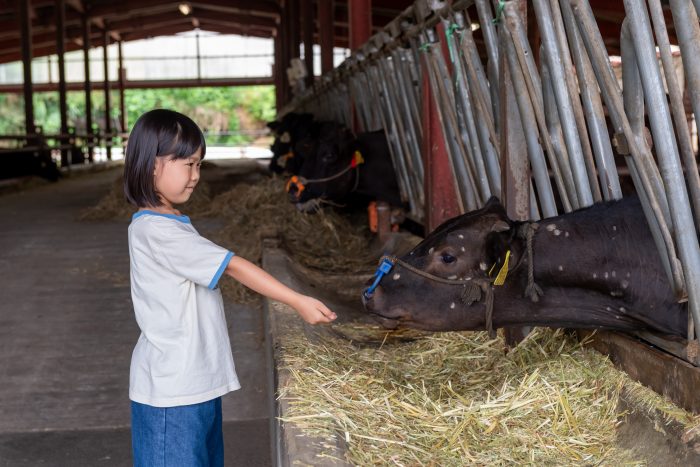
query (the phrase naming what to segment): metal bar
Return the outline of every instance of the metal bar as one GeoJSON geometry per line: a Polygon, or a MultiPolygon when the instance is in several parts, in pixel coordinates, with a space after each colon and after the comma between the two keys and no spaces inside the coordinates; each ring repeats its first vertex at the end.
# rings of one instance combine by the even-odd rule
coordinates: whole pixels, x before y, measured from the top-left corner
{"type": "Polygon", "coordinates": [[[489,77],[492,109],[492,114],[494,117],[494,127],[497,133],[500,127],[499,123],[500,113],[500,108],[499,101],[500,97],[499,88],[499,43],[495,28],[492,21],[493,15],[490,4],[487,0],[475,0],[480,26],[482,30],[487,54],[487,72],[489,77]]]}
{"type": "MultiPolygon", "coordinates": [[[[502,171],[504,175],[504,182],[502,188],[502,197],[505,201],[505,205],[509,218],[516,220],[527,220],[531,213],[531,204],[530,170],[526,153],[526,146],[525,137],[510,73],[505,56],[502,52],[499,56],[499,76],[498,80],[500,101],[500,144],[502,171]]],[[[505,4],[507,8],[509,3],[521,18],[526,18],[526,10],[527,4],[525,0],[517,0],[505,4]]],[[[499,30],[499,51],[505,50],[509,40],[506,28],[502,27],[499,30]]]]}
{"type": "Polygon", "coordinates": [[[584,156],[576,125],[571,97],[566,86],[565,73],[561,59],[561,53],[553,27],[553,19],[547,0],[535,0],[533,3],[546,54],[545,58],[548,62],[553,81],[552,82],[567,149],[571,164],[580,206],[588,206],[593,204],[593,197],[589,186],[584,156]]]}
{"type": "Polygon", "coordinates": [[[462,212],[474,210],[480,207],[476,191],[476,175],[464,155],[466,151],[463,147],[461,139],[455,132],[457,128],[456,117],[450,110],[449,87],[445,86],[438,62],[438,56],[441,52],[434,30],[425,30],[428,37],[423,54],[427,64],[426,68],[432,93],[437,102],[437,114],[442,127],[448,152],[448,156],[454,171],[453,175],[463,208],[462,212]]]}
{"type": "MultiPolygon", "coordinates": [[[[55,0],[56,24],[56,42],[58,62],[58,86],[59,104],[60,126],[60,133],[64,135],[68,133],[67,110],[67,95],[65,71],[65,0],[55,0]]],[[[68,167],[72,161],[67,150],[61,149],[61,167],[68,167]]],[[[68,145],[67,139],[61,138],[61,145],[68,145]]]]}
{"type": "Polygon", "coordinates": [[[590,60],[584,48],[568,1],[561,1],[562,13],[573,56],[586,118],[588,125],[593,150],[596,158],[596,162],[603,198],[607,200],[623,198],[611,143],[611,139],[607,129],[604,111],[601,100],[600,92],[595,84],[595,77],[590,60]]]}
{"type": "Polygon", "coordinates": [[[538,72],[525,30],[524,21],[511,5],[507,2],[504,10],[505,18],[518,59],[529,92],[532,97],[532,103],[536,110],[536,115],[541,114],[546,118],[538,117],[538,124],[546,146],[552,146],[546,148],[557,186],[561,194],[565,193],[568,200],[564,205],[565,209],[576,209],[580,207],[576,187],[565,144],[563,135],[556,108],[546,111],[544,105],[543,90],[544,86],[538,72]]]}
{"type": "Polygon", "coordinates": [[[458,194],[449,160],[445,135],[443,134],[444,128],[440,120],[436,97],[432,95],[434,89],[430,82],[429,64],[426,56],[422,62],[423,69],[421,86],[423,94],[421,98],[422,107],[423,139],[422,154],[424,158],[425,176],[424,180],[425,186],[424,191],[425,195],[424,220],[426,231],[432,231],[445,220],[464,212],[464,207],[458,194]],[[454,181],[450,184],[448,180],[454,181]]]}
{"type": "Polygon", "coordinates": [[[92,126],[92,108],[91,93],[90,70],[89,50],[90,48],[90,23],[87,14],[83,13],[81,16],[81,20],[83,40],[84,79],[85,110],[86,132],[88,136],[88,160],[93,163],[94,157],[94,143],[93,145],[94,132],[92,126]]]}
{"type": "Polygon", "coordinates": [[[493,194],[483,158],[476,127],[475,119],[472,109],[475,105],[470,94],[469,86],[463,64],[453,34],[449,32],[450,20],[444,20],[442,24],[445,40],[448,46],[454,76],[453,80],[453,91],[455,98],[452,102],[455,107],[457,117],[463,124],[458,126],[465,149],[465,155],[471,159],[478,178],[482,204],[493,194]]]}
{"type": "MultiPolygon", "coordinates": [[[[657,16],[661,10],[659,0],[648,0],[651,10],[664,69],[673,113],[686,172],[686,178],[690,189],[696,220],[700,223],[700,179],[698,175],[698,168],[690,140],[683,103],[682,93],[679,86],[670,54],[670,48],[663,15],[657,16]]],[[[674,1],[671,6],[682,57],[700,57],[700,27],[698,21],[697,13],[686,4],[674,1]]],[[[700,67],[696,60],[685,59],[683,63],[687,86],[691,94],[691,101],[697,122],[700,111],[700,67]]]]}
{"type": "Polygon", "coordinates": [[[568,45],[561,13],[558,2],[558,0],[549,0],[549,4],[552,15],[555,34],[559,47],[563,68],[566,72],[564,74],[569,95],[571,98],[573,114],[583,154],[583,158],[587,173],[589,185],[594,201],[597,202],[602,201],[602,193],[596,177],[596,167],[584,116],[579,90],[577,86],[572,72],[574,69],[568,45]]]}
{"type": "Polygon", "coordinates": [[[527,150],[540,204],[545,217],[553,217],[558,214],[549,176],[542,148],[536,122],[532,121],[532,116],[535,112],[524,82],[523,74],[519,66],[512,41],[506,41],[506,48],[500,51],[505,54],[514,91],[527,146],[527,150]]]}
{"type": "Polygon", "coordinates": [[[108,58],[109,33],[106,26],[103,30],[103,61],[104,79],[103,90],[104,88],[105,102],[105,136],[106,156],[108,160],[111,160],[111,147],[112,143],[110,135],[112,130],[111,125],[111,97],[109,77],[108,58]]]}
{"type": "Polygon", "coordinates": [[[21,36],[21,44],[23,71],[23,89],[25,122],[25,132],[32,134],[36,132],[34,118],[32,72],[31,68],[32,54],[32,27],[29,9],[31,8],[28,0],[19,0],[19,17],[21,36]]]}
{"type": "Polygon", "coordinates": [[[122,42],[121,40],[117,42],[118,46],[118,88],[120,105],[119,110],[120,131],[126,131],[127,127],[127,118],[125,100],[125,87],[126,71],[123,67],[123,59],[122,42]]]}
{"type": "MultiPolygon", "coordinates": [[[[570,196],[576,197],[576,191],[568,165],[564,165],[566,154],[563,150],[558,152],[552,143],[552,139],[548,131],[547,120],[544,114],[556,114],[556,110],[552,112],[547,112],[543,109],[542,82],[536,72],[533,72],[534,62],[531,61],[532,54],[529,50],[527,39],[524,33],[520,17],[510,4],[506,4],[505,11],[505,23],[508,30],[506,46],[506,53],[513,54],[518,59],[512,63],[516,68],[510,71],[512,81],[523,81],[527,92],[520,86],[516,86],[516,98],[519,88],[530,96],[527,102],[523,101],[524,106],[529,106],[531,110],[525,109],[526,115],[530,112],[534,113],[536,125],[535,133],[539,127],[539,142],[544,145],[564,209],[567,213],[572,210],[570,196]],[[568,177],[565,182],[560,165],[564,166],[568,177]]],[[[537,167],[543,167],[544,172],[538,175],[541,180],[537,183],[546,190],[543,177],[550,178],[543,158],[542,163],[536,162],[537,167]]],[[[545,209],[545,215],[548,216],[552,209],[545,209]]],[[[551,193],[551,183],[547,179],[547,184],[551,193]]],[[[545,79],[545,84],[549,84],[549,80],[545,79]]],[[[534,139],[531,143],[535,143],[534,139]]]]}
{"type": "MultiPolygon", "coordinates": [[[[667,102],[662,83],[654,46],[652,33],[644,3],[638,0],[624,0],[625,7],[629,20],[646,100],[654,111],[649,113],[649,117],[668,197],[670,210],[673,221],[674,231],[685,279],[685,289],[688,294],[689,306],[694,318],[697,332],[700,333],[700,246],[693,221],[693,217],[683,175],[667,102]]],[[[689,15],[693,9],[687,8],[689,15]]]]}

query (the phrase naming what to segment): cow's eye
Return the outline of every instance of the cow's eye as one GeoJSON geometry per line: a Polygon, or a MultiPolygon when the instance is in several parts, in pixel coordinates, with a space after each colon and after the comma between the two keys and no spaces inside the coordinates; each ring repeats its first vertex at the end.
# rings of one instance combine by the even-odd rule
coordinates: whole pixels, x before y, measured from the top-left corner
{"type": "Polygon", "coordinates": [[[441,258],[444,263],[448,263],[448,264],[453,262],[456,261],[456,257],[453,256],[449,254],[443,254],[441,258]]]}

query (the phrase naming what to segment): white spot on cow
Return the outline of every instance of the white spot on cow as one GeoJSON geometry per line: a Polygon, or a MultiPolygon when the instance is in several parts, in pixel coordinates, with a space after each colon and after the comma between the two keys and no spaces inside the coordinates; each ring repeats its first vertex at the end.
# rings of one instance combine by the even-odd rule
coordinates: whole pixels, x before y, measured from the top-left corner
{"type": "Polygon", "coordinates": [[[431,247],[428,252],[428,254],[432,254],[434,251],[434,247],[431,247]]]}
{"type": "Polygon", "coordinates": [[[604,278],[607,279],[608,279],[609,275],[609,273],[607,272],[604,273],[604,278]]]}
{"type": "Polygon", "coordinates": [[[463,252],[467,251],[465,249],[465,247],[461,247],[461,251],[463,252]]]}
{"type": "Polygon", "coordinates": [[[555,229],[553,233],[555,236],[559,236],[561,233],[561,231],[557,229],[556,230],[555,229]]]}
{"type": "Polygon", "coordinates": [[[488,265],[484,262],[480,262],[479,266],[482,271],[486,271],[488,269],[488,265]]]}
{"type": "Polygon", "coordinates": [[[559,271],[563,271],[564,267],[563,269],[563,265],[559,265],[558,268],[559,271]]]}
{"type": "Polygon", "coordinates": [[[614,225],[613,224],[612,229],[613,231],[617,231],[617,227],[614,225]]]}
{"type": "Polygon", "coordinates": [[[611,275],[614,279],[616,276],[616,271],[613,270],[611,273],[611,275]]]}
{"type": "Polygon", "coordinates": [[[450,305],[450,308],[453,309],[454,309],[456,305],[453,301],[450,305]]]}
{"type": "Polygon", "coordinates": [[[460,239],[464,239],[464,238],[463,234],[459,234],[458,237],[460,239]]]}
{"type": "Polygon", "coordinates": [[[569,236],[569,232],[567,232],[569,231],[565,232],[565,237],[568,238],[569,236]]]}
{"type": "Polygon", "coordinates": [[[597,273],[593,273],[592,276],[594,279],[597,279],[598,276],[597,273]]]}
{"type": "Polygon", "coordinates": [[[556,225],[554,224],[548,224],[546,227],[547,231],[551,232],[555,230],[556,229],[556,225]]]}
{"type": "Polygon", "coordinates": [[[627,280],[623,280],[621,284],[622,288],[625,289],[629,286],[629,282],[627,280]]]}
{"type": "Polygon", "coordinates": [[[627,310],[623,307],[620,307],[619,310],[620,312],[625,313],[626,311],[627,310]]]}
{"type": "Polygon", "coordinates": [[[449,280],[453,280],[457,279],[457,275],[452,275],[448,277],[449,280]]]}
{"type": "Polygon", "coordinates": [[[399,273],[395,273],[393,276],[393,280],[398,280],[400,278],[400,274],[399,273]]]}

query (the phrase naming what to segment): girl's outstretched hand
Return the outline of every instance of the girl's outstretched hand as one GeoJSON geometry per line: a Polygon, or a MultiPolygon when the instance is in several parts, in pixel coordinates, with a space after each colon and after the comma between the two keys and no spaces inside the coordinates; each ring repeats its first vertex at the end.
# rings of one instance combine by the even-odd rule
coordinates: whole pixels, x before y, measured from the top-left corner
{"type": "Polygon", "coordinates": [[[336,319],[337,315],[333,312],[324,304],[320,301],[312,297],[301,295],[298,301],[293,306],[302,318],[308,323],[313,324],[328,323],[336,319]]]}

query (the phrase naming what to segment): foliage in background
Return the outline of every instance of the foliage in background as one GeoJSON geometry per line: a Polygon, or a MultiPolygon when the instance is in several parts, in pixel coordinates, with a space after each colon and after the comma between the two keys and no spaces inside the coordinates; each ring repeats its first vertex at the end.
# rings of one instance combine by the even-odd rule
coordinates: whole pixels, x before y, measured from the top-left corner
{"type": "MultiPolygon", "coordinates": [[[[169,108],[183,113],[191,117],[205,132],[220,133],[262,129],[267,121],[274,119],[275,113],[275,95],[273,86],[252,86],[248,87],[175,88],[163,89],[130,89],[125,91],[125,108],[127,115],[127,126],[130,127],[142,113],[154,108],[169,108]]],[[[34,105],[35,121],[47,134],[58,133],[60,128],[58,92],[34,93],[34,105]]],[[[0,134],[24,134],[24,109],[22,96],[17,94],[0,94],[0,113],[4,116],[0,121],[0,134]]],[[[83,91],[72,91],[67,94],[68,117],[69,125],[75,127],[78,133],[83,133],[85,128],[85,97],[83,91]]],[[[93,125],[103,128],[105,110],[103,90],[92,90],[93,125]]],[[[249,142],[254,138],[247,135],[226,135],[210,139],[209,144],[240,144],[249,142]]],[[[111,91],[111,108],[112,128],[118,128],[119,114],[119,96],[116,90],[111,91]]]]}

